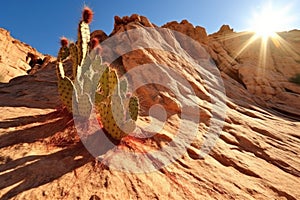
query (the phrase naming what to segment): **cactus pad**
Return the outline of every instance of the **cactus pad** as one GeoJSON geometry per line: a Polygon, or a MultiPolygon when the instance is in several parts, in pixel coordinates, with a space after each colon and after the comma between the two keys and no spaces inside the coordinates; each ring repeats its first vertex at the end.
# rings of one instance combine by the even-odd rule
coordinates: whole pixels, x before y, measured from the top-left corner
{"type": "Polygon", "coordinates": [[[69,47],[69,49],[72,61],[73,65],[72,63],[73,79],[75,79],[77,75],[78,62],[78,51],[77,46],[73,43],[71,43],[69,47]]]}
{"type": "Polygon", "coordinates": [[[97,111],[99,112],[102,124],[103,124],[104,132],[108,135],[110,139],[117,140],[121,140],[124,136],[128,135],[127,134],[123,132],[117,124],[114,118],[111,106],[110,99],[106,99],[103,103],[100,104],[97,111]]]}
{"type": "Polygon", "coordinates": [[[109,70],[108,84],[110,93],[108,94],[113,95],[119,95],[120,93],[119,84],[119,80],[117,74],[115,70],[109,70]]]}
{"type": "Polygon", "coordinates": [[[78,34],[78,39],[77,43],[78,47],[78,61],[80,66],[82,65],[85,58],[87,54],[88,50],[88,45],[90,41],[90,31],[89,26],[86,22],[82,21],[79,23],[78,34]]]}
{"type": "Polygon", "coordinates": [[[125,118],[124,108],[121,97],[117,95],[113,95],[111,98],[111,105],[112,103],[111,107],[114,118],[116,122],[120,127],[123,122],[124,122],[125,118]]]}
{"type": "Polygon", "coordinates": [[[100,92],[103,96],[107,97],[109,94],[109,86],[108,81],[109,73],[110,69],[107,67],[101,75],[101,77],[100,77],[98,86],[100,90],[100,92]]]}
{"type": "Polygon", "coordinates": [[[58,85],[58,92],[60,96],[60,98],[62,102],[67,108],[69,112],[72,112],[72,104],[73,90],[75,89],[74,85],[70,79],[64,75],[64,72],[63,67],[61,61],[57,66],[58,85]]]}
{"type": "Polygon", "coordinates": [[[136,128],[136,123],[135,121],[130,119],[130,120],[127,121],[123,124],[122,129],[125,133],[129,134],[133,132],[134,132],[134,131],[136,128]]]}
{"type": "Polygon", "coordinates": [[[92,103],[90,98],[88,94],[85,94],[78,96],[78,114],[83,117],[89,117],[91,113],[92,107],[92,103]]]}
{"type": "Polygon", "coordinates": [[[62,46],[59,51],[57,58],[58,61],[62,61],[67,58],[70,54],[69,48],[66,46],[62,46]]]}
{"type": "Polygon", "coordinates": [[[131,98],[130,96],[129,105],[129,113],[132,120],[136,121],[138,117],[139,107],[139,102],[137,97],[133,96],[131,98]]]}

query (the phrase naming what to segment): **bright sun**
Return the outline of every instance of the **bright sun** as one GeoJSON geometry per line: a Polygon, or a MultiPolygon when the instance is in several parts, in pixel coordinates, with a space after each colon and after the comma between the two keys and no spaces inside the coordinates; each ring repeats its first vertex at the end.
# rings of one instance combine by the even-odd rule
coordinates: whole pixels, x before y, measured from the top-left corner
{"type": "Polygon", "coordinates": [[[257,48],[259,54],[257,66],[265,69],[268,65],[268,61],[267,57],[271,55],[269,53],[271,46],[268,44],[274,44],[276,48],[282,48],[292,53],[294,52],[293,48],[276,32],[281,32],[291,30],[295,21],[295,15],[291,12],[292,4],[277,5],[277,7],[272,6],[271,0],[267,5],[263,6],[258,12],[258,10],[254,12],[249,24],[250,25],[249,30],[246,34],[250,33],[251,35],[247,41],[242,45],[237,50],[235,57],[236,58],[241,55],[244,51],[254,44],[260,44],[260,48],[257,48]],[[252,35],[253,31],[255,33],[252,35]]]}
{"type": "Polygon", "coordinates": [[[257,36],[265,38],[271,37],[275,35],[276,31],[278,31],[278,24],[276,24],[276,20],[273,18],[277,16],[273,14],[275,13],[263,13],[259,16],[257,16],[257,18],[253,21],[255,21],[255,25],[253,29],[257,36]]]}
{"type": "Polygon", "coordinates": [[[255,32],[257,37],[261,37],[266,39],[270,37],[274,37],[276,34],[276,32],[283,31],[287,29],[291,22],[291,18],[292,17],[288,16],[289,7],[284,7],[280,9],[279,8],[277,9],[273,8],[271,4],[264,6],[264,8],[260,11],[262,12],[255,13],[251,23],[252,28],[250,29],[255,32]]]}

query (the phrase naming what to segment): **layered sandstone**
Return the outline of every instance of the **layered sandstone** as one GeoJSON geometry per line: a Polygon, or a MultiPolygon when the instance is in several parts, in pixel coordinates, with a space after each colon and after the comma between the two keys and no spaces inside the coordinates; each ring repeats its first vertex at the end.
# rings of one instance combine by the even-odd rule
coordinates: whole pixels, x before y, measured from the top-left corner
{"type": "MultiPolygon", "coordinates": [[[[289,78],[300,72],[298,59],[299,31],[278,34],[285,40],[289,47],[269,43],[264,63],[260,61],[260,40],[256,41],[241,52],[246,42],[254,34],[236,33],[228,26],[223,26],[218,33],[206,36],[205,30],[195,27],[186,21],[167,23],[161,31],[146,18],[136,15],[129,17],[115,17],[115,28],[103,44],[104,60],[109,61],[111,54],[118,59],[111,64],[122,74],[127,74],[133,88],[141,83],[153,83],[136,89],[135,93],[141,98],[141,116],[138,122],[140,128],[151,123],[148,110],[152,105],[159,104],[165,108],[167,118],[162,129],[157,129],[153,137],[143,141],[128,138],[121,148],[133,151],[166,145],[176,136],[176,131],[182,126],[189,130],[189,125],[195,124],[195,118],[182,121],[182,111],[200,118],[197,124],[196,137],[180,156],[170,164],[158,170],[145,173],[130,173],[119,170],[114,170],[112,166],[99,165],[80,142],[76,143],[76,133],[71,116],[60,109],[55,72],[55,62],[51,63],[31,76],[24,76],[13,79],[9,84],[0,84],[0,122],[0,196],[5,199],[159,199],[300,199],[298,187],[300,180],[300,122],[299,85],[289,82],[289,78]],[[216,139],[212,149],[205,157],[199,156],[206,140],[215,131],[216,139]],[[187,38],[166,29],[174,30],[189,36],[198,43],[188,43],[187,38]],[[104,43],[114,38],[113,47],[107,50],[104,43]],[[200,69],[190,58],[199,58],[200,69]],[[141,28],[141,31],[123,34],[122,32],[141,28]],[[188,105],[195,105],[192,110],[181,110],[188,105]],[[222,92],[222,84],[215,76],[220,75],[224,85],[222,92]],[[126,52],[126,41],[132,51],[126,52]],[[209,129],[218,123],[220,129],[209,129]],[[191,57],[183,56],[186,51],[191,57]],[[137,48],[146,46],[156,48],[137,48]],[[218,69],[219,75],[212,69],[218,69]],[[217,97],[221,98],[220,102],[216,101],[217,97]],[[158,79],[159,83],[153,84],[158,79]]],[[[108,159],[119,158],[120,163],[126,163],[132,166],[148,167],[149,163],[127,157],[113,150],[102,152],[101,156],[108,159]]],[[[160,162],[159,158],[153,158],[151,165],[157,166],[160,162]]],[[[165,120],[156,115],[152,121],[158,122],[165,120]]],[[[71,62],[67,60],[66,69],[71,69],[71,62]]],[[[100,37],[106,37],[99,31],[94,34],[100,37]]],[[[96,145],[104,147],[100,140],[96,145]]]]}

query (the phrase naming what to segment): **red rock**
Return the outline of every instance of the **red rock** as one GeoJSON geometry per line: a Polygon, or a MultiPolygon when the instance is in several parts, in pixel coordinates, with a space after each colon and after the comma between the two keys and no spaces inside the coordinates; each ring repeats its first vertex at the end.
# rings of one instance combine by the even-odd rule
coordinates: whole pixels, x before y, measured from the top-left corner
{"type": "Polygon", "coordinates": [[[167,28],[172,30],[180,32],[184,34],[201,43],[206,43],[208,40],[207,34],[205,28],[198,26],[195,27],[190,23],[186,20],[182,20],[181,23],[175,22],[177,21],[170,22],[162,26],[163,28],[167,28]]]}

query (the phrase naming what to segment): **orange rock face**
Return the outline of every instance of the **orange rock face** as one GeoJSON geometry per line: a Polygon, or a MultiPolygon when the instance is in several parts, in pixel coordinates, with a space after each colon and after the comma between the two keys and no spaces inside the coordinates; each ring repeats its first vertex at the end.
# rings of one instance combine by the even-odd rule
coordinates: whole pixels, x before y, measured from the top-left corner
{"type": "Polygon", "coordinates": [[[0,57],[1,55],[0,64],[0,82],[7,82],[11,79],[15,77],[23,75],[27,75],[26,71],[30,69],[32,69],[31,68],[26,60],[27,53],[29,52],[43,58],[42,54],[38,53],[35,49],[26,44],[19,41],[11,37],[9,32],[6,30],[0,28],[0,53],[1,51],[0,57]]]}
{"type": "Polygon", "coordinates": [[[201,43],[205,43],[208,41],[208,37],[205,28],[198,26],[195,27],[190,23],[186,20],[182,20],[181,23],[175,22],[177,21],[170,22],[162,26],[164,28],[166,28],[183,33],[195,40],[201,43]]]}
{"type": "Polygon", "coordinates": [[[295,31],[278,33],[277,37],[271,38],[264,42],[262,38],[255,38],[254,33],[235,33],[231,31],[228,32],[229,28],[218,31],[219,32],[211,36],[209,44],[211,51],[211,55],[216,62],[220,70],[244,85],[248,92],[253,95],[256,100],[269,107],[275,107],[280,110],[292,114],[299,115],[299,95],[300,93],[299,86],[291,82],[290,79],[300,73],[300,44],[297,38],[300,38],[300,31],[295,31]],[[224,36],[224,30],[227,30],[225,34],[224,36]]]}

